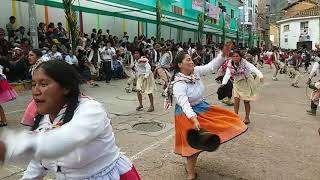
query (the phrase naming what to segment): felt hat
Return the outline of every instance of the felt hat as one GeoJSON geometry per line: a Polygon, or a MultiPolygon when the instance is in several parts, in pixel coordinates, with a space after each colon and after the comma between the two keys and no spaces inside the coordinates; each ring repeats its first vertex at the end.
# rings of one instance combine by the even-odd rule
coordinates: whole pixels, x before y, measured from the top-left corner
{"type": "Polygon", "coordinates": [[[218,88],[217,92],[218,96],[218,100],[221,100],[228,96],[228,90],[226,85],[224,86],[222,86],[218,88]]]}
{"type": "Polygon", "coordinates": [[[217,150],[221,143],[220,138],[218,135],[213,134],[202,128],[199,131],[194,129],[190,129],[187,133],[187,141],[188,143],[192,148],[210,152],[217,150]]]}

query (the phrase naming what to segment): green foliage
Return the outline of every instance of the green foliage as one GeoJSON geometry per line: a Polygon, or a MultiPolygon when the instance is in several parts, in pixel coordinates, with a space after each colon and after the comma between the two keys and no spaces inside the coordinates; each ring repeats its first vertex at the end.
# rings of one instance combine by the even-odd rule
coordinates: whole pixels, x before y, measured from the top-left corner
{"type": "Polygon", "coordinates": [[[63,4],[65,13],[65,15],[68,25],[69,29],[69,33],[71,37],[71,41],[72,49],[75,50],[77,45],[77,41],[79,33],[79,30],[77,24],[77,15],[74,9],[73,4],[76,1],[74,0],[63,0],[63,4]]]}

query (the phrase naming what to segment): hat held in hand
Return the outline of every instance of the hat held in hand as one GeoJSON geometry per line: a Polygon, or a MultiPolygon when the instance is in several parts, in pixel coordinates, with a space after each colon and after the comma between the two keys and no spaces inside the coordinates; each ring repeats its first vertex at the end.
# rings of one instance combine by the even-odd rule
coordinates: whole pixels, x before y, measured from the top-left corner
{"type": "Polygon", "coordinates": [[[187,135],[187,141],[188,143],[192,148],[210,152],[217,150],[221,143],[220,138],[218,135],[213,134],[202,128],[199,131],[194,129],[192,129],[188,130],[187,135]]]}

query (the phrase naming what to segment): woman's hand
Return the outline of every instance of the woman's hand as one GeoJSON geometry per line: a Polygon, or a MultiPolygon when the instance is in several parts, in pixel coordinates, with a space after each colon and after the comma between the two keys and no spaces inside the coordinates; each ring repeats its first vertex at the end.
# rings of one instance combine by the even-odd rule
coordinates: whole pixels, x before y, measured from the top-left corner
{"type": "Polygon", "coordinates": [[[200,126],[199,121],[198,121],[196,116],[195,116],[191,118],[192,123],[193,121],[194,127],[195,129],[199,131],[200,130],[200,126]]]}
{"type": "Polygon", "coordinates": [[[0,142],[0,165],[5,161],[6,149],[6,148],[5,144],[1,141],[0,142]]]}

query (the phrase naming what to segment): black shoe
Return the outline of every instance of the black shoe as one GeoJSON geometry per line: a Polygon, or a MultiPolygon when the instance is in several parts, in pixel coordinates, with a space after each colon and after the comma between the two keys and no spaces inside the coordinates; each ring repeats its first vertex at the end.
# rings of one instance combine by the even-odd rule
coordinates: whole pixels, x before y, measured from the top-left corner
{"type": "Polygon", "coordinates": [[[110,81],[106,81],[106,83],[110,83],[110,81]]]}

